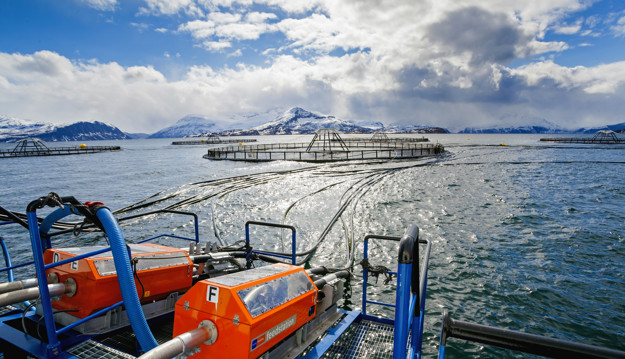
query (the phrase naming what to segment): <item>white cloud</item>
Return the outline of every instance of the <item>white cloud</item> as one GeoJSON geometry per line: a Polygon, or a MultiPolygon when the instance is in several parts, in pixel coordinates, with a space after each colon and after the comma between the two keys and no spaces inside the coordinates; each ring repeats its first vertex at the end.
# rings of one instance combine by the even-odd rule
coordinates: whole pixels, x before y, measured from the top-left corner
{"type": "Polygon", "coordinates": [[[201,46],[210,51],[214,51],[217,52],[227,48],[233,47],[231,43],[227,41],[204,41],[201,46]]]}
{"type": "Polygon", "coordinates": [[[615,35],[615,36],[620,37],[625,37],[625,16],[622,16],[612,27],[611,25],[611,29],[615,35]]]}
{"type": "Polygon", "coordinates": [[[577,33],[581,31],[582,25],[582,19],[578,19],[575,23],[571,24],[563,24],[557,25],[554,27],[554,31],[559,34],[572,35],[577,33]]]}
{"type": "Polygon", "coordinates": [[[252,23],[263,23],[268,21],[266,20],[273,20],[279,18],[274,13],[256,12],[251,12],[245,15],[246,20],[252,23]]]}
{"type": "Polygon", "coordinates": [[[147,7],[141,7],[139,10],[139,15],[147,15],[151,14],[160,15],[174,15],[182,12],[188,15],[199,17],[204,15],[203,7],[194,0],[144,0],[147,7]]]}
{"type": "Polygon", "coordinates": [[[82,2],[89,6],[102,11],[114,11],[117,5],[117,0],[81,0],[81,2],[82,2]]]}
{"type": "MultiPolygon", "coordinates": [[[[336,1],[250,0],[146,0],[142,15],[170,16],[181,23],[169,27],[173,33],[192,38],[196,45],[240,64],[222,68],[190,66],[178,80],[170,80],[151,66],[123,67],[114,62],[72,61],[56,53],[45,51],[25,55],[0,53],[0,109],[19,117],[62,122],[76,118],[97,119],[116,124],[126,131],[156,131],[189,113],[198,113],[225,119],[234,111],[262,111],[268,107],[300,105],[349,119],[377,120],[388,123],[400,121],[443,126],[453,130],[476,121],[492,122],[507,114],[517,112],[569,126],[577,119],[595,117],[601,124],[624,111],[625,63],[620,62],[592,67],[564,67],[550,61],[536,61],[537,54],[547,58],[571,48],[565,41],[546,41],[543,37],[551,31],[567,34],[599,33],[599,19],[570,20],[567,16],[588,7],[591,2],[579,0],[461,0],[389,0],[382,2],[351,0],[336,1]],[[265,56],[263,67],[244,64],[250,49],[265,56]],[[278,42],[254,42],[269,33],[280,33],[278,42]],[[513,69],[510,64],[521,58],[533,60],[531,64],[513,69]]],[[[611,23],[616,34],[625,20],[614,17],[611,23]]]]}
{"type": "Polygon", "coordinates": [[[178,31],[181,32],[188,32],[196,39],[204,39],[210,37],[215,34],[216,24],[212,21],[195,20],[186,23],[179,26],[178,31]]]}
{"type": "Polygon", "coordinates": [[[609,95],[618,94],[618,91],[622,91],[625,84],[625,61],[608,64],[604,64],[593,67],[589,67],[579,66],[571,68],[561,66],[556,64],[551,61],[546,61],[523,66],[512,72],[520,76],[525,79],[528,85],[533,86],[538,86],[546,81],[552,81],[557,87],[561,87],[568,90],[573,89],[578,89],[590,94],[605,94],[609,95]]]}

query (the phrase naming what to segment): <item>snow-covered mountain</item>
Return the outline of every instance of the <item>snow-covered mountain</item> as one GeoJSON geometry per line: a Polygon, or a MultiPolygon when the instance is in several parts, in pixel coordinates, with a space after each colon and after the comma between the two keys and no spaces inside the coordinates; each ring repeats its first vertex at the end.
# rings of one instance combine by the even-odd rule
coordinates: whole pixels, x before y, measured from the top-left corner
{"type": "Polygon", "coordinates": [[[385,132],[390,133],[414,133],[418,134],[441,133],[449,133],[450,131],[444,128],[419,125],[402,125],[404,126],[397,125],[393,125],[385,128],[385,132]]]}
{"type": "Polygon", "coordinates": [[[116,127],[102,122],[97,121],[89,122],[81,121],[69,125],[56,127],[53,131],[39,135],[38,138],[44,141],[76,141],[97,140],[128,139],[129,137],[123,132],[116,127]]]}
{"type": "Polygon", "coordinates": [[[577,132],[575,133],[593,134],[601,130],[609,130],[620,133],[625,133],[625,121],[624,123],[620,123],[611,125],[607,125],[602,127],[590,128],[589,129],[585,128],[580,129],[574,132],[577,132]]]}
{"type": "Polygon", "coordinates": [[[4,142],[24,138],[35,137],[41,134],[53,131],[55,127],[54,125],[40,122],[36,122],[0,115],[0,141],[4,142]]]}
{"type": "Polygon", "coordinates": [[[249,129],[241,130],[233,130],[225,131],[220,134],[227,135],[271,135],[294,134],[314,134],[317,130],[327,128],[336,130],[342,133],[371,133],[383,129],[382,124],[372,126],[367,124],[359,124],[351,121],[347,121],[331,116],[322,115],[311,112],[298,107],[294,107],[279,115],[275,120],[249,129]]]}
{"type": "Polygon", "coordinates": [[[566,133],[570,133],[571,131],[560,129],[551,128],[540,126],[521,126],[517,127],[493,128],[482,128],[468,127],[458,132],[460,133],[489,134],[501,133],[506,134],[551,134],[566,133]]]}
{"type": "Polygon", "coordinates": [[[211,133],[217,130],[215,123],[211,121],[206,117],[201,115],[188,115],[177,121],[174,125],[173,125],[163,129],[147,137],[150,138],[176,138],[205,133],[211,133]]]}
{"type": "Polygon", "coordinates": [[[129,137],[116,127],[99,121],[89,122],[82,121],[67,125],[55,125],[46,123],[17,119],[0,115],[0,141],[5,142],[11,142],[26,138],[36,137],[44,141],[73,141],[96,140],[126,139],[129,137]]]}
{"type": "Polygon", "coordinates": [[[519,114],[508,114],[501,117],[499,120],[507,126],[479,127],[468,127],[463,130],[459,131],[459,133],[477,133],[490,134],[494,133],[515,134],[547,134],[570,133],[571,131],[563,128],[543,118],[535,117],[519,114]]]}

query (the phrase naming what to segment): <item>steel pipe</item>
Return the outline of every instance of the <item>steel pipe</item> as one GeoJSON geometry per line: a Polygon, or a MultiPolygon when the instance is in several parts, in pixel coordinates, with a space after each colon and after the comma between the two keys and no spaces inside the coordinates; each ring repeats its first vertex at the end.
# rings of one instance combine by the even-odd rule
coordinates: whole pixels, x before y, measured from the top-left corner
{"type": "MultiPolygon", "coordinates": [[[[38,299],[40,295],[39,287],[30,287],[32,288],[22,289],[0,294],[0,307],[17,303],[24,301],[38,299]]],[[[75,285],[67,285],[64,283],[58,283],[54,284],[49,284],[48,287],[51,297],[59,296],[69,292],[75,291],[75,285]]]]}
{"type": "Polygon", "coordinates": [[[211,344],[215,342],[217,338],[217,329],[211,321],[212,327],[210,324],[205,326],[201,324],[199,328],[195,329],[177,336],[170,340],[152,349],[139,357],[137,359],[168,359],[176,357],[186,352],[189,352],[200,346],[202,343],[211,344]]]}
{"type": "Polygon", "coordinates": [[[35,287],[39,284],[36,278],[32,278],[28,279],[17,281],[2,283],[0,283],[0,294],[3,293],[11,292],[24,289],[35,287]]]}

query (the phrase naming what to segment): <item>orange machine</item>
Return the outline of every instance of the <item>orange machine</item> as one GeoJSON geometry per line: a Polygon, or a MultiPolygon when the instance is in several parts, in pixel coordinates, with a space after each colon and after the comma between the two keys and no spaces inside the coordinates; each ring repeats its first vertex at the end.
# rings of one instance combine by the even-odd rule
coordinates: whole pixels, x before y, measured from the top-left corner
{"type": "Polygon", "coordinates": [[[209,345],[202,344],[194,358],[216,358],[226,356],[230,358],[257,358],[277,343],[295,331],[315,316],[318,289],[302,267],[282,264],[271,265],[201,281],[195,284],[176,304],[173,335],[176,336],[195,329],[202,325],[202,321],[209,320],[215,324],[218,332],[216,342],[209,345]]]}
{"type": "MultiPolygon", "coordinates": [[[[49,269],[46,274],[54,273],[62,283],[71,277],[76,283],[76,292],[73,296],[63,295],[60,300],[53,302],[53,308],[61,310],[65,310],[71,315],[82,318],[101,309],[112,305],[122,300],[114,263],[111,251],[96,256],[83,259],[49,269]]],[[[183,292],[192,286],[193,264],[184,250],[155,244],[129,244],[133,260],[136,261],[137,274],[135,278],[138,295],[142,297],[142,302],[146,302],[161,299],[173,292],[183,292]],[[136,280],[138,275],[141,283],[136,280]]],[[[63,260],[103,248],[103,246],[48,249],[44,254],[44,260],[46,264],[63,260]]]]}

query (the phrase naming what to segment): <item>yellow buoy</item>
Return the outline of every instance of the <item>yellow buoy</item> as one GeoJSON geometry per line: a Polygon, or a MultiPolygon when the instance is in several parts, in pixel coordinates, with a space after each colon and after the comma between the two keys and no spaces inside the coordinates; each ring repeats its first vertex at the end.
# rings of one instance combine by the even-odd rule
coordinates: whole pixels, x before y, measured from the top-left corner
{"type": "Polygon", "coordinates": [[[85,148],[88,146],[86,144],[82,144],[81,143],[80,148],[85,148]]]}
{"type": "Polygon", "coordinates": [[[500,146],[506,146],[506,144],[504,143],[500,143],[500,146]]]}
{"type": "Polygon", "coordinates": [[[205,140],[203,139],[201,139],[201,142],[205,142],[205,140]]]}
{"type": "Polygon", "coordinates": [[[467,140],[471,140],[471,138],[467,138],[467,140]]]}

